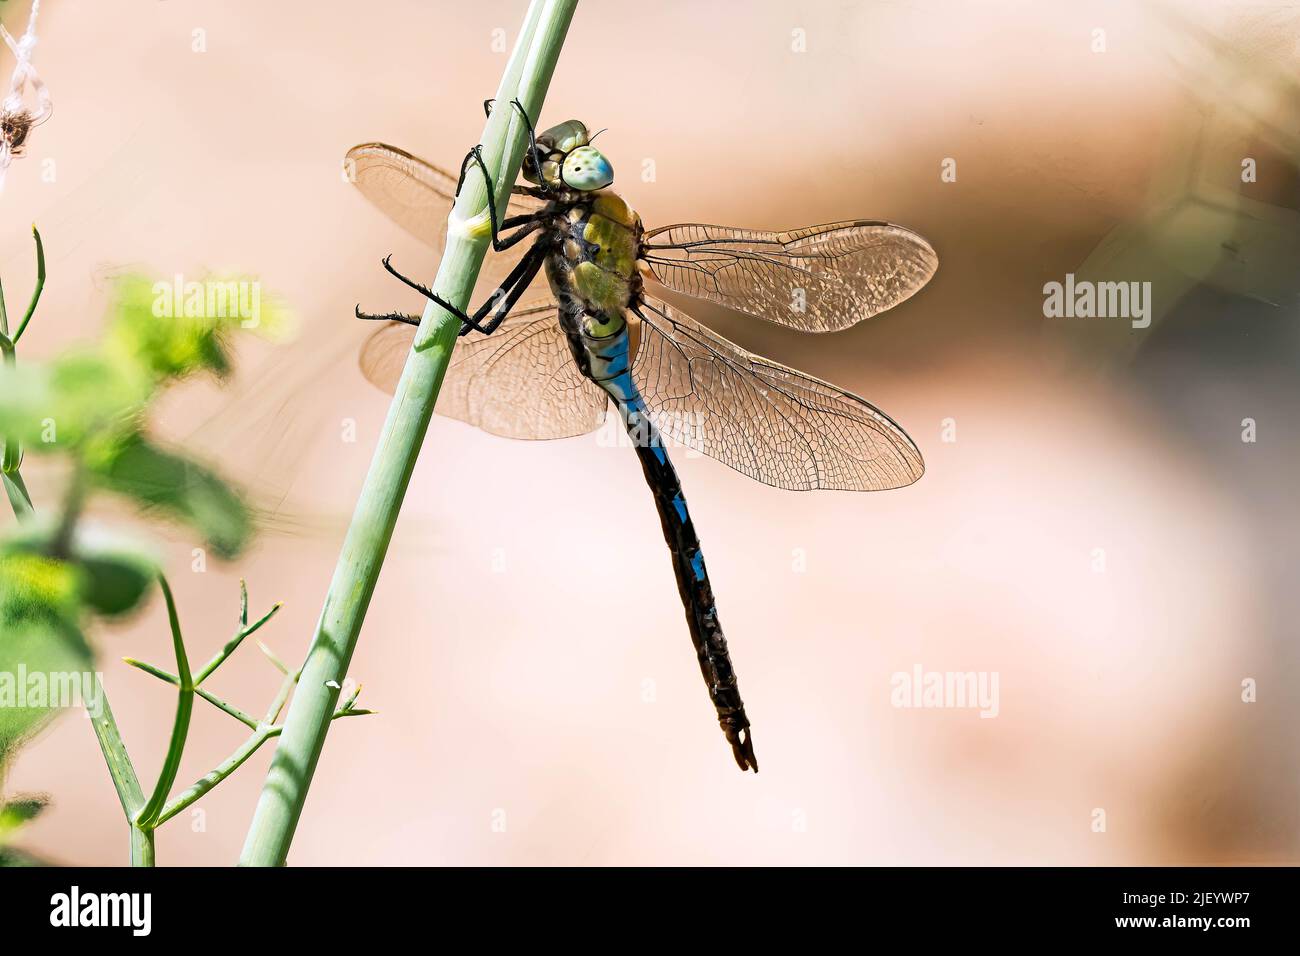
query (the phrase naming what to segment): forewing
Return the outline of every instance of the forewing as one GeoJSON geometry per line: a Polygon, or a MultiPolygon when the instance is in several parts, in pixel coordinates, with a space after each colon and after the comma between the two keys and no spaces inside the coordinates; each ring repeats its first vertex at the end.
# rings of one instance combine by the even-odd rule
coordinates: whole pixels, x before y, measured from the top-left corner
{"type": "MultiPolygon", "coordinates": [[[[365,197],[411,235],[429,245],[440,254],[445,247],[447,219],[455,200],[457,177],[399,148],[379,143],[355,146],[346,154],[345,171],[365,197]]],[[[489,252],[480,275],[479,288],[494,286],[508,274],[532,243],[525,241],[501,253],[489,252]]],[[[529,196],[513,195],[502,217],[536,212],[545,204],[529,196]]],[[[472,169],[468,175],[478,174],[472,169]]]]}
{"type": "Polygon", "coordinates": [[[661,301],[648,296],[640,310],[639,339],[632,375],[657,426],[664,434],[766,484],[793,490],[881,490],[905,486],[917,480],[924,470],[921,454],[909,437],[894,421],[863,399],[833,385],[748,352],[661,301]]]}
{"type": "MultiPolygon", "coordinates": [[[[489,337],[472,331],[457,341],[434,411],[504,437],[523,439],[555,439],[587,434],[603,423],[607,407],[606,393],[579,373],[558,321],[554,300],[518,306],[489,337]]],[[[394,390],[417,330],[412,326],[394,321],[378,329],[366,342],[359,357],[362,371],[371,382],[390,393],[394,390]]]]}
{"type": "Polygon", "coordinates": [[[925,239],[903,227],[880,221],[843,221],[786,232],[770,232],[704,224],[679,224],[654,230],[644,235],[644,257],[655,278],[669,289],[727,306],[772,322],[806,332],[838,332],[904,301],[927,283],[937,269],[937,255],[925,239]]]}

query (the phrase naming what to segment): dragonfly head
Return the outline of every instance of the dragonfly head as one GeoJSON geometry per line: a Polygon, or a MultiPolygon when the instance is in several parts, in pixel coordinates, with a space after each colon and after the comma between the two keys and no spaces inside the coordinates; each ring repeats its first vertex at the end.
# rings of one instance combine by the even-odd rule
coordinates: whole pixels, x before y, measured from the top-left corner
{"type": "Polygon", "coordinates": [[[613,167],[600,151],[590,144],[593,138],[584,124],[576,120],[571,120],[545,130],[536,139],[541,158],[540,168],[531,151],[525,154],[522,172],[527,181],[557,188],[581,191],[593,191],[608,187],[613,181],[613,167]]]}

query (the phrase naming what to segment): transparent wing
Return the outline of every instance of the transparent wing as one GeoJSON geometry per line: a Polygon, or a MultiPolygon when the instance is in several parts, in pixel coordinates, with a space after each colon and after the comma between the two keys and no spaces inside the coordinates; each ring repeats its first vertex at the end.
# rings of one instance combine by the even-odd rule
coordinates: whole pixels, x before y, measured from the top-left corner
{"type": "Polygon", "coordinates": [[[772,322],[806,332],[839,331],[902,302],[925,285],[937,269],[937,255],[925,239],[903,227],[880,221],[843,221],[786,232],[769,232],[703,224],[680,224],[649,231],[643,238],[645,259],[655,278],[669,289],[727,306],[772,322]]]}
{"type": "MultiPolygon", "coordinates": [[[[525,439],[555,439],[587,434],[603,424],[608,398],[600,388],[581,375],[557,320],[558,305],[552,300],[519,306],[490,337],[472,332],[458,341],[434,410],[502,437],[525,439]]],[[[378,329],[364,344],[359,361],[365,377],[385,391],[393,392],[415,335],[415,327],[394,321],[378,329]]]]}
{"type": "MultiPolygon", "coordinates": [[[[378,143],[355,146],[346,153],[345,171],[366,198],[410,234],[441,253],[445,247],[447,219],[455,200],[457,177],[399,148],[378,143]]],[[[525,241],[500,254],[490,251],[480,274],[479,287],[495,287],[510,271],[532,244],[525,241]]],[[[536,212],[545,204],[529,196],[513,195],[503,217],[536,212]]]]}
{"type": "Polygon", "coordinates": [[[647,296],[639,310],[638,343],[632,375],[658,428],[668,436],[768,485],[794,490],[881,490],[905,486],[917,480],[925,470],[920,452],[908,436],[894,421],[863,399],[830,384],[745,351],[664,302],[647,296]]]}

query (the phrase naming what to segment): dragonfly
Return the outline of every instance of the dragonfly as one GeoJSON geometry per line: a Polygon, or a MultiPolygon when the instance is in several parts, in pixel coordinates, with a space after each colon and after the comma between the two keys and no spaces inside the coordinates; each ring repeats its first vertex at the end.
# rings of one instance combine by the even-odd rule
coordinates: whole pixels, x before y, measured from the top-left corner
{"type": "MultiPolygon", "coordinates": [[[[386,270],[461,319],[462,325],[435,410],[496,435],[519,439],[562,439],[600,428],[612,407],[631,439],[658,512],[697,659],[722,731],[741,770],[758,770],[751,730],[695,528],[664,436],[766,484],[784,489],[873,491],[909,486],[925,469],[919,448],[895,421],[861,396],[743,349],[647,290],[649,283],[805,333],[844,330],[909,298],[929,281],[939,262],[931,244],[910,229],[884,221],[849,220],[778,232],[688,222],[646,230],[639,216],[613,188],[613,168],[582,121],[570,120],[539,133],[516,100],[529,134],[520,183],[513,184],[504,217],[489,198],[493,250],[485,268],[495,289],[473,313],[455,307],[384,260],[386,270]]],[[[440,251],[445,243],[448,216],[468,170],[476,163],[495,192],[478,147],[470,151],[457,176],[394,146],[370,142],[347,153],[349,176],[365,197],[408,232],[440,251]]],[[[370,382],[393,392],[421,318],[397,312],[365,313],[357,306],[357,317],[384,322],[361,347],[360,366],[370,382]]]]}

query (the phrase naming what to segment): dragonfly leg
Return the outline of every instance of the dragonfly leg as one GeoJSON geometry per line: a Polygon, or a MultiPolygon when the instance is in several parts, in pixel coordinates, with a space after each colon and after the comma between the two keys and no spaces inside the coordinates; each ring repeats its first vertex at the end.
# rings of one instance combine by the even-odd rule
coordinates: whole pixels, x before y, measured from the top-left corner
{"type": "MultiPolygon", "coordinates": [[[[471,315],[451,304],[428,287],[405,276],[391,265],[391,255],[382,262],[386,270],[408,286],[433,301],[459,319],[462,325],[459,335],[466,335],[471,329],[486,335],[492,333],[502,323],[537,273],[545,259],[545,250],[540,246],[535,246],[520,261],[502,283],[476,311],[471,315]],[[483,321],[490,313],[492,317],[485,325],[483,321]]],[[[420,320],[415,316],[398,313],[378,315],[360,312],[359,305],[356,311],[357,318],[394,320],[418,325],[420,320]]]]}
{"type": "Polygon", "coordinates": [[[458,198],[466,177],[470,161],[479,153],[481,153],[481,146],[476,146],[467,153],[462,162],[460,169],[456,187],[454,197],[458,198]]]}
{"type": "Polygon", "coordinates": [[[532,214],[522,214],[518,216],[509,217],[501,223],[501,230],[517,229],[514,233],[501,239],[496,246],[496,251],[500,252],[512,247],[542,226],[543,220],[540,216],[532,214]]]}
{"type": "Polygon", "coordinates": [[[517,235],[501,240],[501,230],[514,227],[534,223],[524,234],[531,231],[540,220],[539,216],[532,214],[510,217],[503,221],[499,220],[495,200],[496,187],[481,154],[482,150],[481,145],[475,145],[467,154],[463,161],[456,189],[457,197],[462,187],[471,161],[477,162],[483,174],[487,187],[487,197],[492,238],[492,244],[495,251],[501,252],[518,242],[522,235],[517,235]]]}
{"type": "MultiPolygon", "coordinates": [[[[512,100],[512,105],[518,109],[526,125],[529,138],[529,147],[530,151],[539,169],[542,160],[541,153],[536,141],[535,127],[522,103],[517,99],[512,100]]],[[[490,117],[495,103],[495,98],[484,99],[483,105],[486,116],[490,117]]],[[[550,189],[544,185],[542,190],[549,195],[550,189]]]]}
{"type": "MultiPolygon", "coordinates": [[[[541,245],[537,245],[524,257],[489,301],[493,301],[504,292],[504,296],[497,310],[481,331],[486,335],[492,334],[501,324],[536,276],[545,261],[545,250],[541,245]]],[[[469,331],[468,327],[462,327],[460,335],[465,335],[469,331]]]]}
{"type": "Polygon", "coordinates": [[[540,174],[543,161],[543,157],[536,141],[535,127],[522,103],[517,98],[512,101],[512,105],[517,108],[526,126],[529,142],[529,151],[534,163],[534,168],[538,171],[539,188],[545,197],[550,198],[552,191],[549,185],[540,174]]]}
{"type": "Polygon", "coordinates": [[[428,287],[407,277],[395,269],[391,264],[391,254],[382,260],[384,269],[408,286],[418,292],[458,318],[462,323],[462,330],[467,327],[482,332],[483,328],[479,323],[479,319],[488,313],[484,310],[480,309],[476,316],[472,316],[444,299],[428,287]]]}
{"type": "Polygon", "coordinates": [[[535,198],[545,200],[552,198],[550,194],[539,188],[529,186],[517,185],[512,188],[512,194],[519,195],[526,195],[535,198]]]}
{"type": "Polygon", "coordinates": [[[392,312],[380,314],[362,312],[359,303],[355,309],[355,317],[362,320],[373,321],[395,321],[416,326],[420,325],[421,317],[417,315],[406,313],[392,312]]]}

